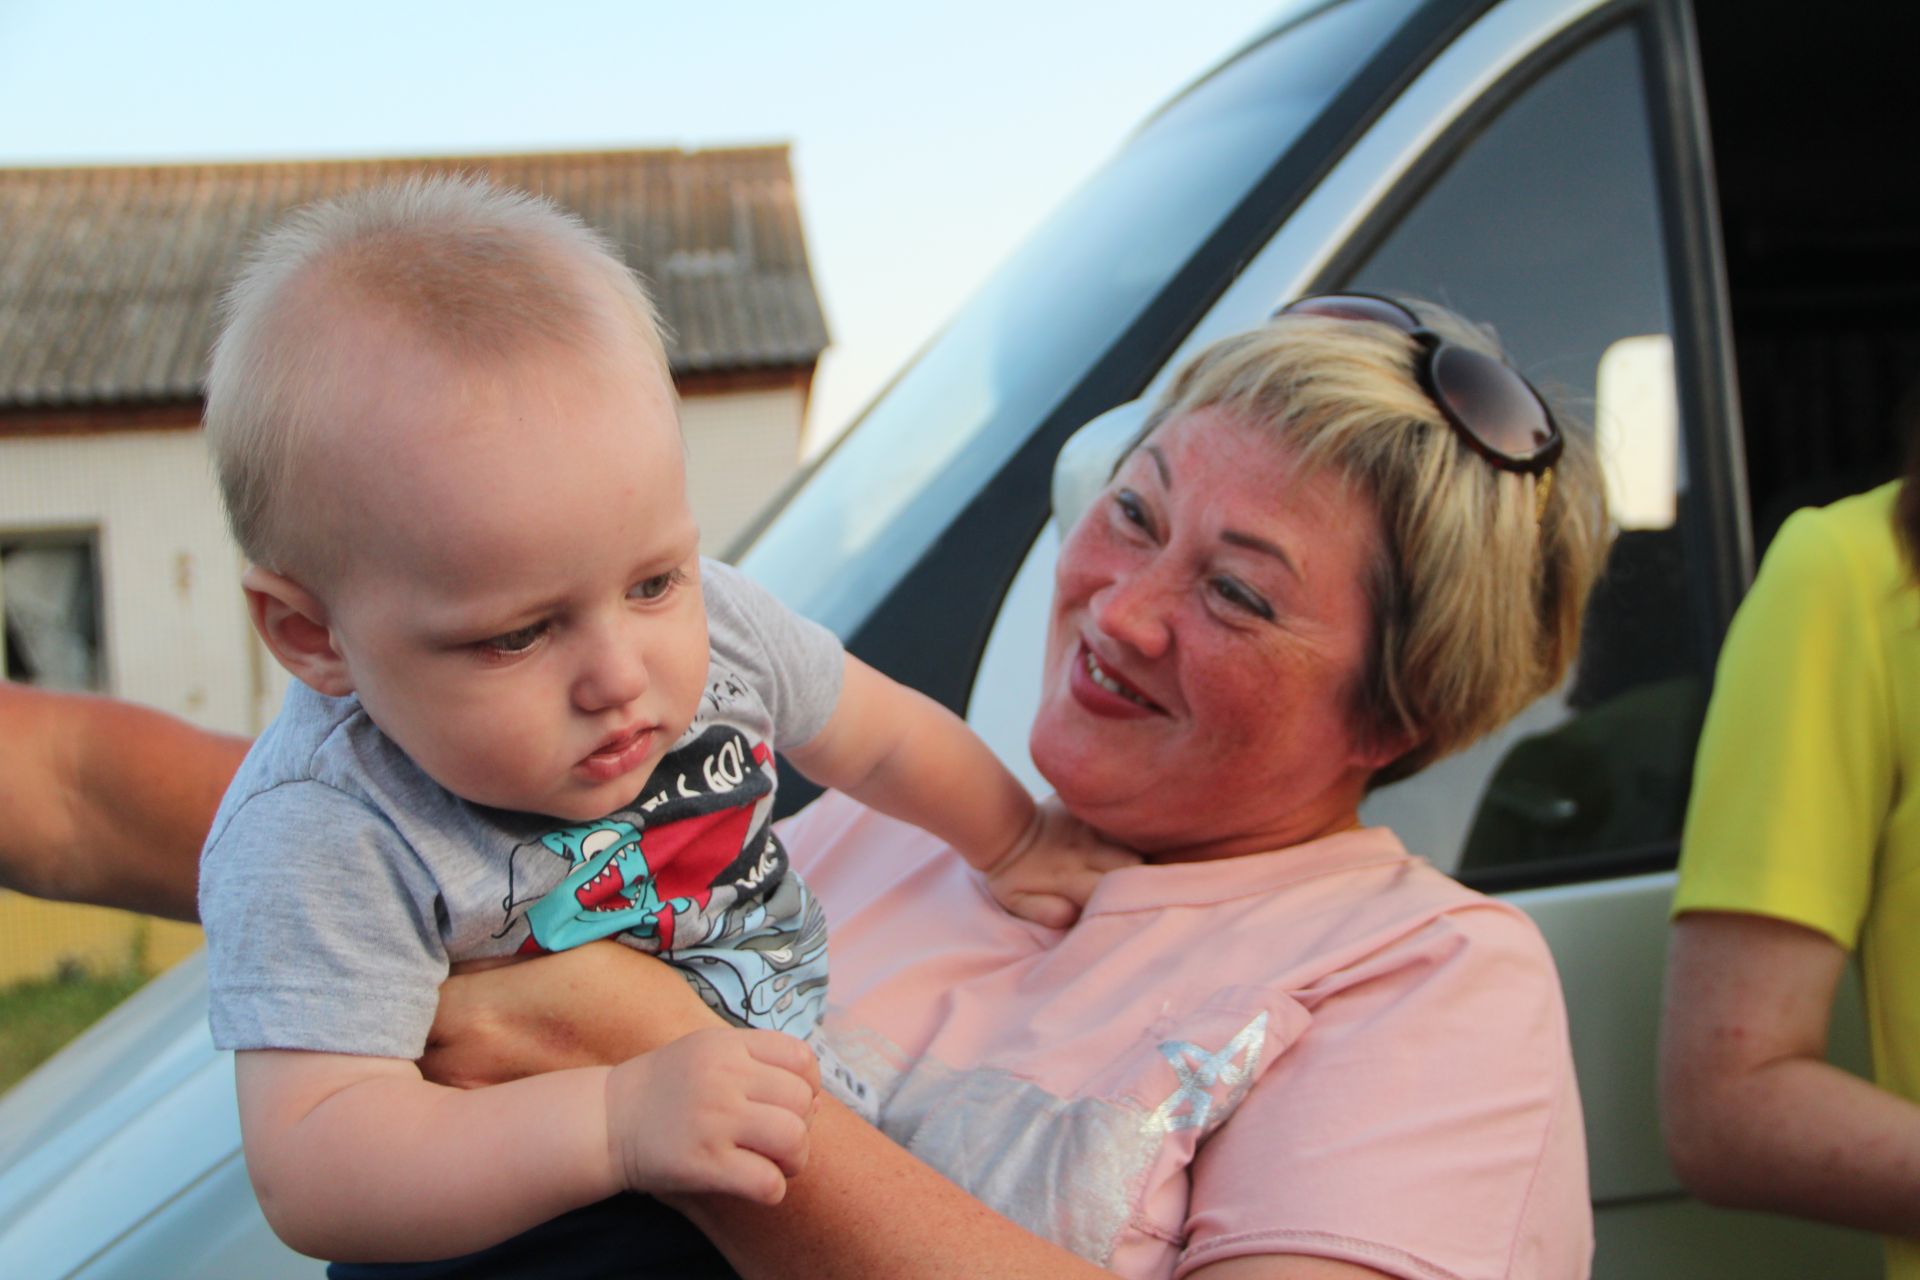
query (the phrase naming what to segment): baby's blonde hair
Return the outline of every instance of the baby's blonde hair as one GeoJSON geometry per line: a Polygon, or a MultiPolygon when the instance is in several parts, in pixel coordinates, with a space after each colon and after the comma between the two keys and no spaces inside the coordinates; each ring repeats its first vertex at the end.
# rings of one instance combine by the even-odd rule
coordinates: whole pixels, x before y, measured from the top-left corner
{"type": "MultiPolygon", "coordinates": [[[[1296,453],[1303,478],[1331,472],[1374,503],[1380,524],[1369,584],[1373,636],[1350,704],[1356,729],[1371,741],[1413,744],[1369,780],[1373,787],[1407,777],[1501,725],[1560,682],[1576,654],[1585,602],[1611,542],[1603,482],[1589,435],[1556,411],[1566,442],[1540,507],[1541,480],[1497,469],[1461,440],[1414,377],[1417,342],[1388,325],[1292,314],[1208,346],[1183,369],[1144,425],[1142,438],[1162,423],[1214,405],[1233,413],[1296,453]]],[[[1454,342],[1500,357],[1492,337],[1439,306],[1409,302],[1426,327],[1454,342]]]]}
{"type": "Polygon", "coordinates": [[[208,375],[205,430],[233,534],[249,561],[278,571],[311,558],[300,521],[284,511],[301,443],[327,427],[330,378],[326,327],[374,317],[396,321],[406,340],[448,359],[456,367],[485,367],[518,357],[544,343],[570,349],[604,344],[606,321],[629,323],[668,389],[671,384],[656,310],[646,291],[597,232],[546,199],[465,176],[432,176],[375,186],[296,209],[259,238],[225,295],[208,375]],[[609,291],[623,314],[609,317],[598,285],[609,291]]]}

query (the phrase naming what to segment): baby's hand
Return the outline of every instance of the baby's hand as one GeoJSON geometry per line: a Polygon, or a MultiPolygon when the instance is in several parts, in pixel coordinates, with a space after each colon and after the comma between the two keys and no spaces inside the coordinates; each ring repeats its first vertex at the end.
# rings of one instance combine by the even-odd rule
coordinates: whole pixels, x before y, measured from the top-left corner
{"type": "Polygon", "coordinates": [[[1098,879],[1109,870],[1139,864],[1140,856],[1110,842],[1067,811],[1056,797],[1049,797],[1036,807],[1035,815],[1026,832],[1000,860],[984,872],[988,888],[996,900],[1012,914],[1048,927],[1065,928],[1076,922],[1098,879]]]}
{"type": "Polygon", "coordinates": [[[606,1088],[609,1146],[616,1172],[629,1190],[658,1194],[720,1192],[771,1206],[783,1199],[788,1178],[798,1175],[808,1156],[808,1129],[815,1111],[820,1083],[816,1058],[804,1042],[781,1032],[726,1027],[704,1029],[613,1067],[606,1088]]]}

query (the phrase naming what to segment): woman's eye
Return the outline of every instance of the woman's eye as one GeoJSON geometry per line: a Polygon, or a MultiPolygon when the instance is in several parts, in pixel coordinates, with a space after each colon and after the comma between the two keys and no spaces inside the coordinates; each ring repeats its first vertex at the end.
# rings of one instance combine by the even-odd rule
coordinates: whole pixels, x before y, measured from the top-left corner
{"type": "Polygon", "coordinates": [[[1150,522],[1143,502],[1137,493],[1130,489],[1122,489],[1116,493],[1114,500],[1116,509],[1127,522],[1142,528],[1151,530],[1150,522]]]}
{"type": "Polygon", "coordinates": [[[1273,620],[1274,614],[1271,605],[1256,592],[1231,577],[1218,577],[1213,580],[1213,587],[1217,595],[1232,605],[1265,620],[1273,620]]]}
{"type": "Polygon", "coordinates": [[[685,577],[682,571],[677,568],[668,572],[647,578],[636,584],[629,593],[630,597],[645,600],[655,600],[665,595],[685,577]]]}
{"type": "Polygon", "coordinates": [[[480,648],[495,654],[508,655],[522,653],[532,648],[546,633],[548,623],[539,622],[495,636],[480,642],[480,648]]]}

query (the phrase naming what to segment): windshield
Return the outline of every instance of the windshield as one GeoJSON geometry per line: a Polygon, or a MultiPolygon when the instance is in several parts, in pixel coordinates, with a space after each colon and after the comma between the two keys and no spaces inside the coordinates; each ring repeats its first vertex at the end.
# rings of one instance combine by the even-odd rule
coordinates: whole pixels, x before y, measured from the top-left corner
{"type": "Polygon", "coordinates": [[[890,387],[747,550],[741,564],[791,606],[846,635],[1112,344],[1411,10],[1416,0],[1352,0],[1313,12],[1228,63],[1162,110],[1001,268],[909,370],[890,387]]]}

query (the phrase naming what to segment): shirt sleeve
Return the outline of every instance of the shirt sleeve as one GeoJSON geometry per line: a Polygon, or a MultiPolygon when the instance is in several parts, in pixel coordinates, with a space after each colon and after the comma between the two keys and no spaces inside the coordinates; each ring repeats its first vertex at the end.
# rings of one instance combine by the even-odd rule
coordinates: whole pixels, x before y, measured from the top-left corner
{"type": "Polygon", "coordinates": [[[437,921],[438,894],[430,876],[392,825],[369,804],[319,781],[283,782],[245,800],[203,852],[200,907],[208,944],[210,1021],[216,1047],[223,1049],[295,1049],[413,1059],[423,1052],[448,964],[437,921]]]}
{"type": "Polygon", "coordinates": [[[784,749],[806,743],[823,729],[837,706],[844,670],[844,649],[833,632],[788,608],[741,571],[717,561],[703,560],[701,570],[711,638],[715,648],[753,672],[774,725],[775,748],[784,749]]]}
{"type": "Polygon", "coordinates": [[[1313,1021],[1199,1152],[1192,1167],[1187,1239],[1175,1276],[1233,1256],[1301,1254],[1349,1262],[1413,1280],[1574,1280],[1589,1273],[1593,1239],[1583,1134],[1559,984],[1544,942],[1528,919],[1498,904],[1485,903],[1447,914],[1302,996],[1313,1021]]]}
{"type": "Polygon", "coordinates": [[[1874,855],[1894,794],[1894,730],[1880,618],[1866,570],[1822,512],[1799,512],[1783,526],[1729,632],[1702,735],[1684,836],[1675,914],[1702,909],[1769,915],[1817,929],[1849,949],[1855,947],[1871,896],[1874,855]]]}

